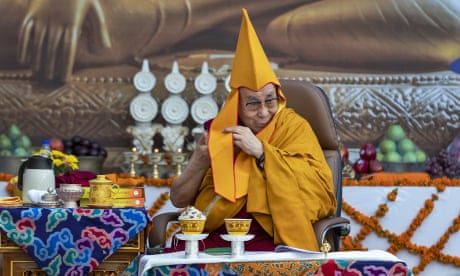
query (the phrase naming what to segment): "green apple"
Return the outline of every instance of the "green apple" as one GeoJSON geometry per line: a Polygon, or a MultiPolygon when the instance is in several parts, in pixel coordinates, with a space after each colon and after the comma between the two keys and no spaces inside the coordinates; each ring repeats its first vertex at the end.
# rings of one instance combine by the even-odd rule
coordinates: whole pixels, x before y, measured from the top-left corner
{"type": "Polygon", "coordinates": [[[17,156],[28,156],[29,154],[29,153],[25,148],[19,147],[14,150],[14,155],[17,156]]]}
{"type": "Polygon", "coordinates": [[[22,135],[18,137],[15,142],[16,147],[21,147],[25,149],[29,149],[31,146],[31,142],[29,138],[26,135],[22,135]]]}
{"type": "Polygon", "coordinates": [[[1,134],[0,137],[0,149],[3,150],[11,150],[12,144],[11,140],[5,134],[1,134]]]}
{"type": "Polygon", "coordinates": [[[405,154],[403,153],[413,152],[415,148],[415,144],[408,138],[404,138],[399,142],[398,147],[398,149],[400,153],[405,154]]]}
{"type": "Polygon", "coordinates": [[[376,158],[377,160],[381,162],[384,160],[384,154],[383,153],[379,151],[378,153],[377,151],[376,158]]]}
{"type": "Polygon", "coordinates": [[[400,154],[398,152],[392,151],[387,153],[384,158],[384,161],[389,162],[401,162],[402,158],[400,154]]]}
{"type": "Polygon", "coordinates": [[[14,139],[18,138],[21,134],[21,132],[19,128],[14,124],[12,124],[9,129],[8,134],[10,138],[14,140],[14,139]]]}
{"type": "Polygon", "coordinates": [[[402,140],[406,136],[405,132],[401,126],[399,125],[391,125],[387,131],[387,137],[392,140],[394,141],[398,141],[402,140]]]}
{"type": "Polygon", "coordinates": [[[406,152],[403,156],[402,161],[406,163],[415,163],[416,161],[416,156],[415,152],[411,151],[410,152],[406,152]]]}
{"type": "Polygon", "coordinates": [[[12,154],[10,150],[2,149],[4,150],[0,150],[0,156],[11,156],[12,154]]]}
{"type": "Polygon", "coordinates": [[[416,162],[421,163],[426,161],[427,157],[425,152],[421,150],[416,150],[415,152],[416,158],[416,162]]]}
{"type": "Polygon", "coordinates": [[[388,139],[384,139],[380,144],[380,151],[384,154],[386,154],[390,152],[395,152],[396,150],[396,143],[393,141],[388,139]]]}

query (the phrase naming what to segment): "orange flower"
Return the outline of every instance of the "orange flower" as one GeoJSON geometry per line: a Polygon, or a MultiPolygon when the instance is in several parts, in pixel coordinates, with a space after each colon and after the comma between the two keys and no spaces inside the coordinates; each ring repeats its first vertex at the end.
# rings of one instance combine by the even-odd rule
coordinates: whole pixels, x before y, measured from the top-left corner
{"type": "Polygon", "coordinates": [[[166,203],[169,198],[169,193],[167,192],[165,192],[160,195],[148,210],[148,213],[150,217],[153,217],[166,203]]]}
{"type": "Polygon", "coordinates": [[[6,173],[0,173],[0,181],[4,181],[7,182],[11,180],[15,175],[14,174],[6,173]]]}
{"type": "Polygon", "coordinates": [[[177,177],[178,176],[172,176],[174,177],[164,179],[160,178],[147,178],[145,184],[148,186],[153,186],[160,187],[171,186],[171,185],[177,177]]]}
{"type": "Polygon", "coordinates": [[[398,189],[396,188],[392,190],[387,196],[388,200],[391,201],[395,201],[397,196],[398,189]]]}

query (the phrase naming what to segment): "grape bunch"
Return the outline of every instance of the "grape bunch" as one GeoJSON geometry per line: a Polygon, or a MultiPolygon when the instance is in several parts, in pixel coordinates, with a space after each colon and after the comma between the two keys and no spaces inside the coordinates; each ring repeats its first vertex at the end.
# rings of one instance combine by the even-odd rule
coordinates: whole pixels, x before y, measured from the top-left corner
{"type": "Polygon", "coordinates": [[[431,158],[427,159],[425,163],[425,171],[429,173],[433,177],[439,177],[446,176],[450,178],[460,177],[460,162],[456,159],[455,155],[448,152],[447,149],[441,149],[436,155],[431,158]]]}
{"type": "Polygon", "coordinates": [[[107,153],[106,149],[101,146],[98,142],[90,140],[88,138],[76,135],[71,138],[63,141],[64,147],[64,153],[68,154],[72,154],[78,156],[84,156],[107,157],[107,153]]]}

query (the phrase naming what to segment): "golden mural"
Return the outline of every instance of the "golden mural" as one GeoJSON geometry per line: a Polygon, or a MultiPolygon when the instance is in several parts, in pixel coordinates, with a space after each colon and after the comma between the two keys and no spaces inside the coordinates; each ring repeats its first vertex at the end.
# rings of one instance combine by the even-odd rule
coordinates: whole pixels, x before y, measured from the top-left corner
{"type": "MultiPolygon", "coordinates": [[[[316,1],[294,0],[225,1],[97,0],[67,0],[65,5],[61,0],[3,0],[0,7],[0,134],[11,124],[16,123],[38,145],[41,139],[53,136],[64,138],[79,134],[99,141],[114,152],[109,163],[117,163],[117,153],[130,147],[131,139],[125,128],[134,122],[129,113],[129,103],[137,93],[132,83],[133,76],[140,70],[143,58],[149,60],[151,70],[159,80],[151,95],[161,104],[167,95],[162,80],[170,72],[173,61],[178,61],[181,72],[187,77],[187,88],[183,95],[189,104],[198,95],[193,87],[193,80],[200,72],[202,63],[206,61],[219,82],[215,97],[220,105],[226,95],[224,80],[231,70],[233,52],[236,42],[242,7],[247,8],[264,47],[280,78],[294,78],[315,83],[323,88],[329,96],[341,139],[347,146],[356,147],[368,142],[376,143],[391,124],[399,123],[406,129],[409,136],[421,147],[432,153],[447,145],[460,130],[460,76],[448,70],[449,65],[460,56],[460,3],[456,0],[423,1],[419,0],[394,1],[380,0],[330,0],[316,1]]],[[[155,122],[164,123],[158,115],[155,122]]],[[[192,119],[187,119],[186,124],[193,124],[192,119]]]]}

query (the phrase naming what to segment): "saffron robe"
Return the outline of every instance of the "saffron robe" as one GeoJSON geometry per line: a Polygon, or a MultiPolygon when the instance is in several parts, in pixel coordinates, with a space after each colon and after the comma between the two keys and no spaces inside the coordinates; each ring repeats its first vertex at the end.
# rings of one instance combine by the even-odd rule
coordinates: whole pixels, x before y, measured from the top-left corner
{"type": "MultiPolygon", "coordinates": [[[[205,232],[212,232],[224,223],[224,218],[230,218],[236,215],[245,205],[247,210],[273,239],[275,244],[281,244],[311,250],[319,250],[312,224],[319,219],[333,215],[337,207],[333,186],[332,174],[316,136],[308,122],[302,117],[289,108],[283,108],[274,116],[275,130],[267,141],[262,141],[265,154],[265,162],[263,170],[257,167],[255,160],[246,168],[250,175],[247,195],[232,202],[221,198],[214,202],[212,200],[216,197],[211,169],[208,170],[201,183],[194,205],[201,210],[205,210],[213,202],[207,214],[205,232]]],[[[241,151],[237,154],[247,154],[241,151]]]]}

